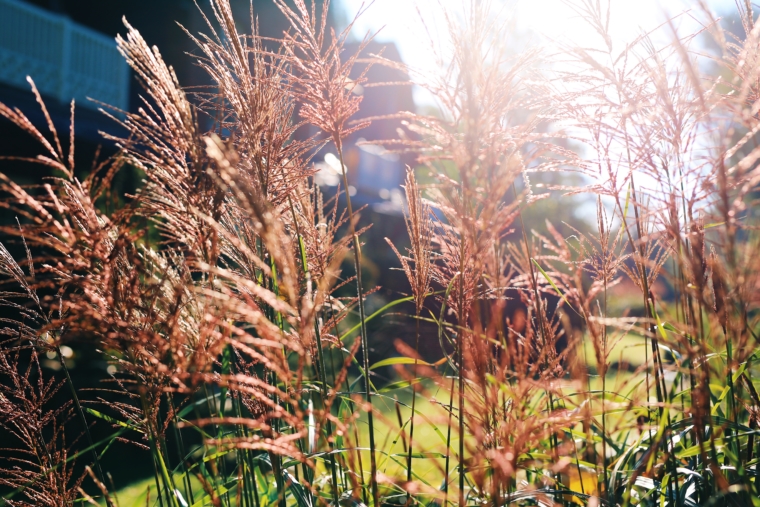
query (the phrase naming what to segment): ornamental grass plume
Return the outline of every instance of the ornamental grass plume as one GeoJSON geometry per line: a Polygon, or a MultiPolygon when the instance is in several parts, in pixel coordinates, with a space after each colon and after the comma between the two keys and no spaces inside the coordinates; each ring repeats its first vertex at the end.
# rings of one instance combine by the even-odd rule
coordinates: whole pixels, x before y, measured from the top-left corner
{"type": "MultiPolygon", "coordinates": [[[[411,286],[415,308],[415,322],[416,326],[414,355],[415,359],[415,371],[418,364],[420,353],[419,349],[420,329],[419,325],[425,301],[430,291],[432,275],[431,268],[433,257],[432,245],[433,225],[430,208],[423,199],[412,169],[407,167],[404,189],[405,190],[408,213],[405,217],[407,232],[411,242],[411,246],[408,250],[409,256],[402,256],[389,239],[385,238],[401,263],[404,272],[411,286]]],[[[413,472],[414,432],[417,391],[413,385],[413,390],[409,427],[406,483],[411,483],[413,472]]]]}
{"type": "Polygon", "coordinates": [[[405,217],[407,232],[412,243],[408,250],[409,256],[402,256],[388,238],[386,240],[399,258],[404,272],[411,285],[417,316],[421,313],[426,298],[429,294],[431,279],[433,225],[430,206],[424,201],[413,171],[408,167],[404,186],[408,211],[405,217]]]}
{"type": "Polygon", "coordinates": [[[0,426],[4,433],[4,461],[0,475],[0,484],[13,489],[24,489],[24,499],[6,501],[10,506],[48,506],[71,505],[80,495],[81,485],[86,476],[75,472],[70,450],[77,442],[76,433],[72,439],[71,421],[75,418],[73,404],[70,400],[61,405],[53,402],[57,391],[64,387],[62,382],[44,378],[37,351],[29,345],[6,339],[3,344],[4,354],[0,356],[0,412],[0,426]],[[31,482],[35,483],[33,488],[25,488],[31,482]]]}

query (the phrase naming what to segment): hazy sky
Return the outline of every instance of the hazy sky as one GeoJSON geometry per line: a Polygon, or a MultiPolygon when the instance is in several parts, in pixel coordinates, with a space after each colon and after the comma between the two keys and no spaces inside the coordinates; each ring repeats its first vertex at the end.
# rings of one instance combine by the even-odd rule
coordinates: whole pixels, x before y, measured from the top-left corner
{"type": "MultiPolygon", "coordinates": [[[[455,8],[466,4],[467,0],[375,0],[356,23],[354,33],[358,35],[380,30],[377,40],[384,42],[392,41],[396,43],[405,62],[416,68],[431,71],[435,68],[434,63],[430,61],[426,35],[417,10],[419,8],[429,29],[434,33],[436,27],[443,28],[439,5],[455,8]]],[[[560,0],[506,0],[520,33],[515,35],[524,38],[533,32],[535,38],[545,37],[557,41],[571,40],[585,46],[597,46],[601,39],[560,0]]],[[[620,48],[643,31],[655,28],[668,16],[677,15],[677,23],[685,34],[698,26],[688,8],[695,9],[696,2],[687,0],[611,0],[611,12],[610,21],[614,47],[620,48]]],[[[336,0],[346,19],[351,19],[362,6],[371,3],[365,0],[336,0]]],[[[708,0],[708,4],[715,10],[718,15],[735,10],[734,0],[708,0]]],[[[660,36],[667,36],[667,30],[659,30],[660,36]]]]}

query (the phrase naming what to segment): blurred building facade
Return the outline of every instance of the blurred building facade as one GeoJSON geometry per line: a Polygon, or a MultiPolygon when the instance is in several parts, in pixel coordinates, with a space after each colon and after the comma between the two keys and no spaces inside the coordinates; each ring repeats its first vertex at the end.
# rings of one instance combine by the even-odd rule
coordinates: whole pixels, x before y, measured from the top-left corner
{"type": "MultiPolygon", "coordinates": [[[[27,74],[33,79],[44,98],[56,128],[61,132],[68,132],[71,99],[77,99],[77,139],[86,143],[100,143],[99,131],[117,128],[114,122],[98,112],[99,102],[124,110],[135,110],[140,104],[140,88],[131,76],[127,64],[116,49],[115,35],[126,32],[123,19],[139,30],[149,44],[159,48],[164,59],[174,68],[180,82],[186,86],[205,85],[205,81],[186,54],[196,50],[180,26],[193,32],[208,31],[203,18],[192,0],[0,0],[0,102],[19,108],[35,122],[44,121],[26,80],[27,74]]],[[[263,34],[270,36],[279,35],[286,26],[284,17],[271,0],[254,0],[256,15],[268,21],[261,24],[263,34]]],[[[0,148],[16,146],[25,142],[2,121],[0,133],[11,135],[12,141],[0,142],[0,148]]],[[[232,0],[241,18],[248,22],[248,1],[232,0]]]]}
{"type": "MultiPolygon", "coordinates": [[[[76,141],[84,146],[82,158],[94,150],[89,148],[101,143],[100,131],[117,132],[118,124],[97,110],[105,104],[124,110],[135,110],[140,104],[140,88],[123,59],[116,49],[115,35],[125,32],[123,18],[139,30],[149,44],[157,46],[165,60],[174,68],[180,82],[187,87],[208,86],[207,79],[186,54],[198,52],[181,27],[187,28],[191,33],[208,32],[206,21],[192,0],[0,0],[0,102],[21,109],[37,125],[44,125],[45,120],[31,92],[26,76],[30,76],[43,96],[56,128],[65,135],[69,129],[71,99],[76,99],[76,141]]],[[[368,127],[352,135],[345,143],[345,157],[352,192],[358,192],[364,202],[398,202],[400,197],[398,188],[403,178],[404,166],[414,161],[388,152],[375,142],[396,137],[399,119],[376,120],[368,127]]],[[[362,88],[364,97],[360,111],[353,119],[384,116],[414,109],[411,87],[402,85],[362,88]]],[[[253,0],[253,12],[259,23],[259,33],[266,37],[278,37],[288,28],[287,21],[272,0],[253,0]]],[[[32,155],[33,145],[26,151],[27,135],[0,118],[0,150],[3,154],[32,155]]],[[[398,82],[408,80],[404,72],[385,66],[374,65],[366,75],[370,84],[398,82]]],[[[328,146],[315,158],[323,169],[319,181],[326,186],[336,185],[340,167],[328,164],[335,151],[328,146]]],[[[392,61],[401,62],[395,45],[373,42],[363,50],[362,58],[378,53],[392,61]]],[[[231,0],[241,32],[247,32],[250,19],[249,0],[231,0]]],[[[345,49],[348,53],[358,50],[358,44],[350,42],[345,49]]],[[[206,2],[199,2],[200,7],[207,8],[206,2]]]]}
{"type": "MultiPolygon", "coordinates": [[[[402,70],[386,65],[374,64],[366,73],[366,85],[357,90],[363,97],[360,110],[352,117],[351,122],[358,122],[366,118],[375,118],[368,126],[350,135],[344,142],[344,162],[347,168],[350,191],[356,193],[362,204],[373,204],[376,208],[397,214],[401,212],[401,199],[400,186],[403,182],[406,165],[414,167],[415,161],[413,155],[390,152],[383,147],[383,141],[398,139],[402,122],[397,114],[416,110],[411,87],[407,83],[410,77],[402,70]]],[[[317,164],[320,169],[317,181],[326,186],[338,185],[340,167],[333,145],[327,145],[320,156],[324,161],[317,164]]],[[[368,61],[376,54],[394,63],[403,63],[395,44],[372,41],[361,51],[360,60],[368,61]]],[[[348,43],[345,48],[346,54],[352,54],[360,49],[357,43],[348,43]]],[[[355,78],[364,71],[366,64],[359,63],[354,70],[355,78]]]]}
{"type": "Polygon", "coordinates": [[[85,107],[94,108],[94,103],[87,100],[89,97],[125,110],[128,105],[129,76],[127,65],[117,52],[112,39],[98,32],[73,21],[66,16],[53,13],[19,0],[0,0],[0,81],[7,85],[23,88],[28,86],[25,76],[32,76],[39,91],[64,103],[74,99],[85,107]]]}

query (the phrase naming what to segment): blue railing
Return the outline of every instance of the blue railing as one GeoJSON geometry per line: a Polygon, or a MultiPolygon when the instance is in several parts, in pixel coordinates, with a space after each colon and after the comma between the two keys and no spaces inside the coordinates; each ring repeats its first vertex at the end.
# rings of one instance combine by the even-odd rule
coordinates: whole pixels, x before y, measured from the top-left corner
{"type": "Polygon", "coordinates": [[[67,17],[50,13],[44,10],[17,0],[0,0],[0,82],[13,86],[28,89],[27,76],[31,76],[41,93],[65,103],[75,99],[79,107],[98,108],[99,104],[92,102],[89,98],[126,110],[128,106],[129,69],[126,63],[117,50],[115,40],[71,21],[67,17]]]}

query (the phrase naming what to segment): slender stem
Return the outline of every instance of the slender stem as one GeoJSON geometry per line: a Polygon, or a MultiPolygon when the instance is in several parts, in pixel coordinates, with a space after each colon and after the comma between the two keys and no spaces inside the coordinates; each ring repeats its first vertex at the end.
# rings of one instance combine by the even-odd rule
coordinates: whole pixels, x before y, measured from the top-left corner
{"type": "MultiPolygon", "coordinates": [[[[321,335],[317,324],[315,321],[315,330],[318,346],[318,370],[322,387],[321,391],[323,408],[327,408],[327,401],[328,397],[327,388],[327,377],[321,335]]],[[[334,502],[337,506],[338,500],[338,485],[335,459],[334,455],[330,452],[328,459],[331,471],[332,481],[332,493],[334,502]]],[[[327,415],[326,427],[328,436],[327,440],[330,451],[333,450],[333,444],[330,438],[332,435],[332,425],[327,415]]]]}
{"type": "Polygon", "coordinates": [[[183,439],[178,427],[177,414],[173,403],[171,393],[167,397],[169,408],[172,414],[172,426],[175,437],[177,441],[177,451],[183,473],[183,486],[185,490],[185,494],[191,506],[195,503],[190,478],[185,461],[186,451],[183,439]]]}
{"type": "MultiPolygon", "coordinates": [[[[610,489],[608,481],[607,458],[607,437],[606,414],[606,366],[603,369],[604,374],[602,377],[602,442],[602,464],[604,491],[604,496],[609,501],[608,493],[610,489]]],[[[608,283],[606,269],[604,273],[603,317],[606,321],[607,315],[607,293],[608,283]]],[[[605,324],[602,328],[602,334],[603,360],[607,363],[607,329],[605,324]]]]}
{"type": "MultiPolygon", "coordinates": [[[[413,444],[414,432],[416,397],[416,390],[414,384],[412,384],[412,395],[411,410],[410,423],[409,442],[407,462],[407,483],[411,482],[412,478],[412,464],[413,444]]],[[[419,353],[420,325],[420,313],[418,309],[416,312],[416,330],[415,353],[416,351],[414,366],[414,376],[416,378],[419,353]]],[[[407,492],[407,505],[409,505],[411,500],[411,496],[409,492],[407,492]]]]}
{"type": "Polygon", "coordinates": [[[448,487],[449,481],[448,477],[449,473],[450,455],[450,448],[451,434],[453,410],[454,389],[455,377],[452,375],[449,406],[448,413],[449,411],[449,418],[447,428],[446,450],[444,478],[444,496],[443,507],[447,507],[448,497],[448,487]]]}
{"type": "Polygon", "coordinates": [[[363,360],[366,402],[369,406],[368,414],[371,486],[374,505],[380,507],[377,480],[377,468],[375,452],[374,427],[371,386],[369,366],[369,351],[364,302],[364,296],[361,273],[361,251],[359,238],[356,232],[354,216],[350,196],[346,167],[344,163],[341,138],[336,135],[334,141],[338,152],[346,198],[348,215],[349,229],[353,241],[357,291],[360,316],[360,326],[363,354],[363,360]]]}
{"type": "MultiPolygon", "coordinates": [[[[460,233],[459,272],[458,286],[459,284],[457,316],[459,327],[457,334],[458,386],[459,442],[459,506],[465,506],[465,495],[464,491],[465,479],[465,459],[464,452],[465,426],[464,421],[465,411],[464,354],[466,321],[468,316],[465,312],[464,283],[466,263],[466,246],[465,223],[460,233]]],[[[462,207],[468,215],[464,218],[463,223],[469,216],[470,210],[467,174],[461,174],[462,196],[462,207]]]]}
{"type": "MultiPolygon", "coordinates": [[[[278,504],[282,507],[286,507],[286,493],[280,454],[269,451],[269,454],[278,494],[278,504]]],[[[279,288],[277,280],[277,273],[276,264],[274,258],[270,256],[270,266],[272,274],[268,281],[270,290],[279,297],[279,288]]],[[[269,320],[277,324],[282,333],[283,328],[283,320],[280,313],[269,307],[270,316],[269,320]]],[[[272,426],[273,439],[280,435],[280,418],[274,418],[272,426]]],[[[273,371],[268,369],[269,379],[268,381],[271,386],[277,387],[277,374],[273,371]]],[[[280,405],[280,399],[276,389],[272,394],[272,399],[275,405],[280,405]]],[[[287,405],[284,411],[288,411],[287,405]]]]}
{"type": "MultiPolygon", "coordinates": [[[[71,393],[75,408],[82,422],[88,445],[91,449],[92,458],[99,481],[105,488],[105,479],[89,428],[84,412],[82,408],[74,385],[60,348],[56,344],[55,349],[57,355],[71,393]]],[[[111,500],[107,495],[105,500],[108,507],[113,507],[111,500]]]]}
{"type": "MultiPolygon", "coordinates": [[[[239,475],[242,480],[242,486],[238,485],[239,491],[242,487],[241,495],[246,507],[252,507],[252,495],[250,481],[253,471],[251,467],[248,467],[248,453],[246,449],[240,449],[235,452],[239,471],[239,475]],[[249,468],[250,473],[246,473],[246,468],[249,468]]],[[[240,405],[240,397],[238,392],[232,399],[233,404],[233,408],[237,417],[241,418],[243,417],[240,405]]],[[[245,437],[245,428],[240,425],[235,425],[235,434],[237,438],[241,439],[245,437]]]]}
{"type": "MultiPolygon", "coordinates": [[[[464,288],[463,284],[464,276],[459,276],[459,306],[458,310],[459,314],[458,319],[460,328],[457,333],[458,374],[458,406],[459,428],[459,448],[458,452],[459,458],[459,506],[465,506],[465,500],[464,486],[465,482],[464,431],[464,393],[465,389],[464,380],[464,331],[465,327],[464,316],[464,288]]],[[[460,257],[460,273],[464,274],[464,251],[460,257]]]]}
{"type": "MultiPolygon", "coordinates": [[[[318,355],[316,371],[318,379],[321,385],[321,391],[323,407],[327,408],[327,378],[322,338],[317,320],[315,318],[314,326],[318,355]]],[[[304,276],[306,280],[310,280],[310,275],[303,237],[300,232],[294,206],[290,194],[288,197],[295,229],[297,235],[304,276]]],[[[330,452],[328,459],[330,466],[333,484],[332,490],[333,500],[336,506],[338,503],[338,486],[335,459],[334,455],[330,452]]],[[[326,426],[328,437],[328,444],[330,451],[333,451],[333,445],[329,438],[332,434],[332,426],[329,417],[327,417],[326,426]]]]}
{"type": "MultiPolygon", "coordinates": [[[[270,460],[272,466],[272,470],[275,477],[277,491],[278,503],[282,507],[286,507],[286,496],[285,485],[283,479],[283,471],[282,471],[280,455],[273,452],[269,452],[270,460]]],[[[278,419],[274,419],[273,430],[275,435],[279,434],[279,423],[278,419]]],[[[275,373],[270,371],[270,385],[276,386],[277,384],[275,373]]],[[[273,400],[276,405],[280,405],[279,396],[275,393],[273,396],[273,400]]]]}
{"type": "MultiPolygon", "coordinates": [[[[171,507],[175,505],[176,496],[174,494],[173,482],[168,471],[161,449],[157,441],[155,428],[151,421],[152,417],[149,408],[148,402],[144,393],[141,391],[140,396],[143,412],[146,418],[146,423],[150,448],[153,455],[153,459],[154,465],[157,469],[157,476],[159,472],[164,484],[164,492],[166,496],[167,504],[171,507]]],[[[161,492],[161,488],[157,492],[160,499],[161,492]]]]}
{"type": "Polygon", "coordinates": [[[161,492],[162,488],[159,479],[158,469],[156,465],[155,460],[151,460],[153,461],[154,476],[159,507],[163,507],[164,505],[163,498],[161,492]]]}
{"type": "MultiPolygon", "coordinates": [[[[335,332],[338,343],[343,343],[343,338],[341,334],[340,328],[334,308],[332,297],[329,293],[327,296],[330,309],[330,318],[334,323],[335,332]]],[[[348,379],[348,375],[346,375],[344,381],[346,388],[346,392],[349,392],[349,399],[351,398],[352,390],[352,386],[348,379]]],[[[363,495],[365,491],[363,471],[360,470],[359,478],[362,489],[363,495]]],[[[342,347],[339,349],[341,364],[345,364],[345,358],[342,347]]],[[[342,478],[344,485],[347,484],[344,470],[341,465],[342,478]]],[[[361,460],[358,450],[357,451],[357,455],[359,458],[359,466],[362,467],[361,460]]],[[[335,373],[333,370],[333,378],[336,378],[335,373]]],[[[364,498],[365,504],[367,503],[366,498],[364,498]]],[[[358,448],[358,437],[356,440],[358,448]]],[[[336,390],[339,386],[335,386],[336,390]]]]}

